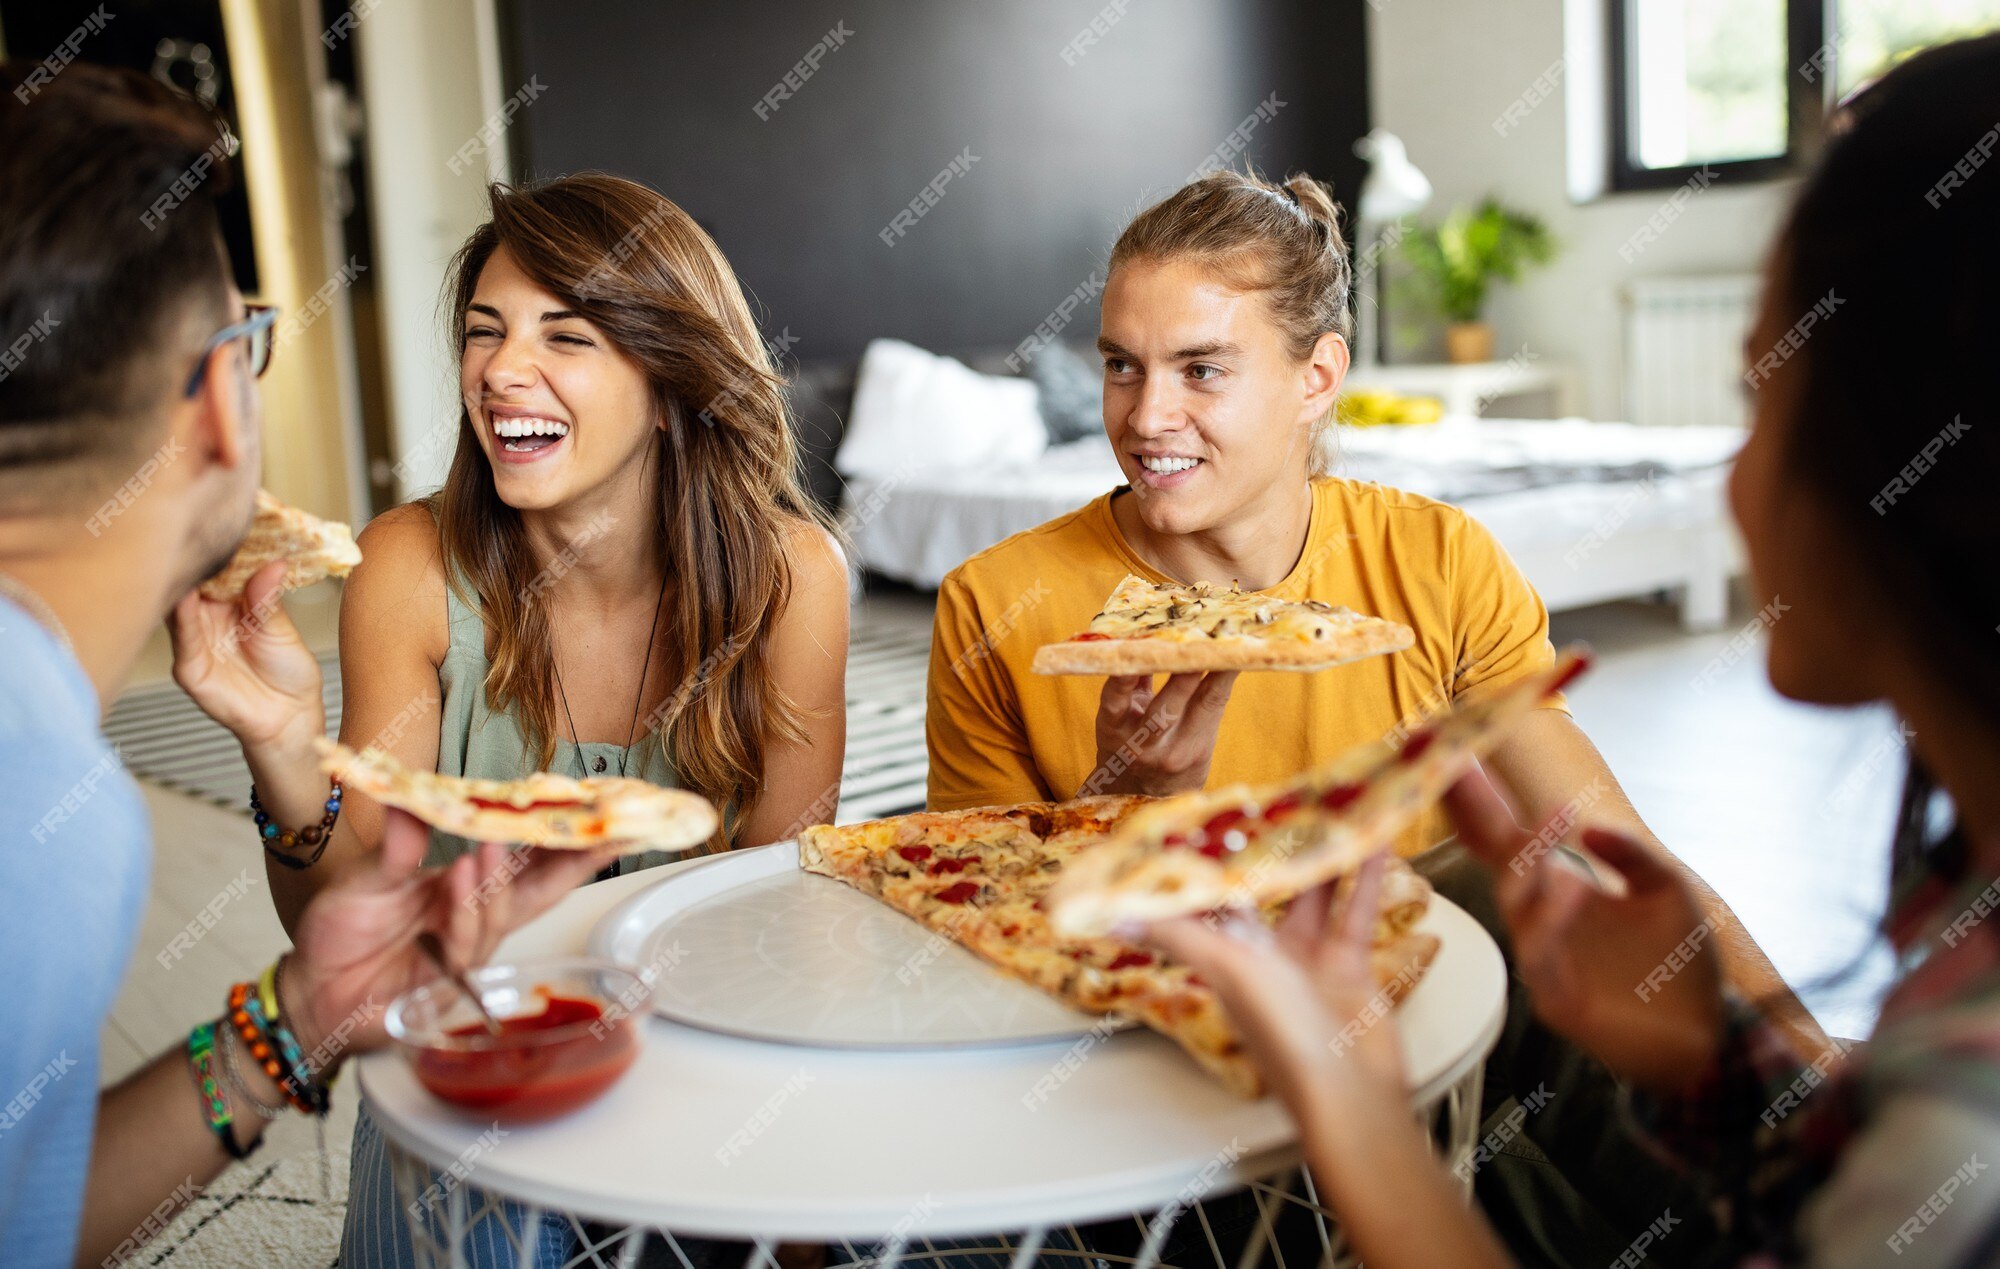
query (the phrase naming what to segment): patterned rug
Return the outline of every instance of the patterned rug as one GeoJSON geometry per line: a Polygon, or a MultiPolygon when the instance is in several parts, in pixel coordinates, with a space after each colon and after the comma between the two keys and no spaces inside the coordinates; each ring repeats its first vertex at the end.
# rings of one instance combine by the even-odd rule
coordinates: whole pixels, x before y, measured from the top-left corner
{"type": "MultiPolygon", "coordinates": [[[[920,809],[925,797],[926,755],[923,736],[929,630],[905,626],[871,628],[858,623],[851,638],[847,682],[848,731],[838,819],[845,823],[920,809]]],[[[250,775],[233,736],[205,716],[175,684],[169,682],[136,688],[118,699],[104,727],[132,773],[228,809],[246,808],[250,775]]],[[[343,704],[338,660],[329,653],[321,659],[329,731],[337,734],[343,704]]]]}
{"type": "Polygon", "coordinates": [[[198,1194],[164,1230],[124,1262],[127,1266],[171,1266],[177,1269],[254,1266],[264,1269],[327,1269],[338,1264],[340,1237],[347,1210],[348,1152],[344,1141],[329,1150],[323,1175],[317,1150],[276,1158],[256,1157],[228,1168],[198,1194]]]}

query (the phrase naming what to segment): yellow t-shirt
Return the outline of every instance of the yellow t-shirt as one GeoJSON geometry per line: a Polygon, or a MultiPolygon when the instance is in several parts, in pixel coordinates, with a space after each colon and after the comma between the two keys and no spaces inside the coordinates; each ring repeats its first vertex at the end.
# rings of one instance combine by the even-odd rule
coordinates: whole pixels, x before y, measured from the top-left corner
{"type": "MultiPolygon", "coordinates": [[[[1457,507],[1379,485],[1323,477],[1313,482],[1314,502],[1305,548],[1289,576],[1264,593],[1286,600],[1317,599],[1406,624],[1415,631],[1415,645],[1403,652],[1312,673],[1246,672],[1236,681],[1221,725],[1207,787],[1280,780],[1415,723],[1445,706],[1487,694],[1553,661],[1546,610],[1540,598],[1488,531],[1457,507]]],[[[939,591],[928,684],[929,807],[942,810],[1073,796],[1097,764],[1094,725],[1103,677],[1034,675],[1029,668],[1037,647],[1081,632],[1125,574],[1171,582],[1137,555],[1118,529],[1109,505],[1118,491],[973,556],[947,575],[939,591]]],[[[1415,854],[1450,835],[1442,813],[1433,809],[1398,842],[1399,854],[1415,854]]]]}

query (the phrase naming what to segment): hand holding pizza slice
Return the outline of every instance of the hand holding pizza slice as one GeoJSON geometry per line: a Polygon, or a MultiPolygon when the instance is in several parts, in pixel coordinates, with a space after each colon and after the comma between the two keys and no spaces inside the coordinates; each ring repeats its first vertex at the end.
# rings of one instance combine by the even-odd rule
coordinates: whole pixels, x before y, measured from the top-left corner
{"type": "Polygon", "coordinates": [[[1426,723],[1400,740],[1361,746],[1323,767],[1275,785],[1185,795],[1157,803],[1125,820],[1105,844],[1076,860],[1051,890],[1047,906],[1056,929],[1078,937],[1104,933],[1115,927],[1215,909],[1273,904],[1352,871],[1393,839],[1481,757],[1494,751],[1509,728],[1587,668],[1587,654],[1569,649],[1550,668],[1426,723]]]}
{"type": "Polygon", "coordinates": [[[203,597],[210,600],[233,600],[240,596],[249,580],[263,565],[282,559],[289,563],[280,590],[300,589],[329,577],[347,576],[362,558],[348,525],[320,519],[284,504],[262,489],[256,496],[256,512],[248,533],[227,566],[199,586],[203,597]]]}
{"type": "Polygon", "coordinates": [[[323,770],[386,806],[400,807],[431,826],[472,840],[530,844],[544,848],[580,850],[621,843],[639,850],[683,851],[712,839],[721,821],[709,800],[691,791],[661,787],[639,779],[612,777],[578,779],[542,771],[514,781],[454,777],[407,768],[377,749],[354,751],[331,740],[316,740],[323,770]]]}

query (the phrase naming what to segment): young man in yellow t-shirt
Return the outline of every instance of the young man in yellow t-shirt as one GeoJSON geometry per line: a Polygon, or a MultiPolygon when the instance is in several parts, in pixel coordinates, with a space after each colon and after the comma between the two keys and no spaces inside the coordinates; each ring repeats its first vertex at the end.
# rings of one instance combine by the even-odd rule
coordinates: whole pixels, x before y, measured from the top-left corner
{"type": "MultiPolygon", "coordinates": [[[[1324,475],[1324,438],[1347,365],[1347,273],[1335,211],[1325,188],[1301,175],[1279,187],[1226,171],[1193,183],[1137,218],[1115,246],[1101,308],[1105,430],[1128,483],[1075,511],[977,554],[947,576],[939,592],[928,689],[929,806],[944,809],[1115,792],[1162,794],[1284,777],[1507,684],[1553,660],[1545,605],[1489,532],[1459,509],[1408,493],[1324,475]],[[1126,573],[1156,581],[1230,583],[1288,600],[1317,599],[1408,624],[1417,638],[1409,650],[1315,673],[1219,673],[1106,679],[1032,674],[1034,650],[1082,630],[1126,573]]],[[[1617,1092],[1599,1069],[1551,1044],[1516,991],[1506,1033],[1487,1065],[1488,1114],[1528,1088],[1555,1089],[1530,1133],[1549,1155],[1512,1176],[1480,1178],[1479,1197],[1517,1252],[1537,1259],[1613,1260],[1668,1198],[1693,1226],[1681,1244],[1694,1264],[1720,1244],[1694,1196],[1611,1125],[1617,1092]]],[[[1580,818],[1653,841],[1590,740],[1559,700],[1530,714],[1487,763],[1535,820],[1580,818]]],[[[1732,985],[1785,1025],[1804,1052],[1825,1052],[1827,1042],[1725,904],[1689,873],[1708,910],[1732,985]]],[[[1406,832],[1397,849],[1499,937],[1500,923],[1482,873],[1462,863],[1437,812],[1406,832]]]]}
{"type": "MultiPolygon", "coordinates": [[[[1535,592],[1485,529],[1456,507],[1376,485],[1322,477],[1307,483],[1303,520],[1302,546],[1270,551],[1268,572],[1204,572],[1198,579],[1233,581],[1285,600],[1322,599],[1409,625],[1417,642],[1404,652],[1315,673],[1258,673],[1178,677],[1160,696],[1164,709],[1183,691],[1210,713],[1167,735],[1182,740],[1195,768],[1204,756],[1193,738],[1215,732],[1205,777],[1214,785],[1273,781],[1328,761],[1354,745],[1413,726],[1430,713],[1503,686],[1553,660],[1546,611],[1535,592]]],[[[1128,536],[1120,512],[1141,507],[1133,490],[1122,490],[974,556],[950,574],[940,589],[930,685],[930,806],[945,809],[1120,791],[1169,792],[1201,785],[1197,768],[1174,779],[1169,744],[1114,757],[1146,688],[1142,681],[1035,675],[1028,668],[1037,648],[1081,631],[1127,573],[1162,582],[1180,580],[1156,564],[1144,524],[1128,536]]],[[[1404,835],[1399,853],[1412,856],[1448,835],[1441,814],[1433,811],[1404,835]]],[[[1560,704],[1555,707],[1560,726],[1574,730],[1560,704]]]]}
{"type": "MultiPolygon", "coordinates": [[[[1111,792],[1169,793],[1287,776],[1547,665],[1553,658],[1544,604],[1491,534],[1460,509],[1415,495],[1320,474],[1334,401],[1347,367],[1346,268],[1329,196],[1307,177],[1278,188],[1234,173],[1215,173],[1140,215],[1116,244],[1101,308],[1105,430],[1128,483],[1076,511],[977,554],[946,576],[939,593],[928,690],[929,806],[944,809],[1111,792]],[[1164,680],[1039,676],[1028,669],[1036,648],[1080,631],[1127,572],[1158,581],[1231,583],[1286,599],[1318,599],[1410,625],[1417,639],[1409,650],[1315,673],[1182,674],[1164,680]]],[[[1527,718],[1487,764],[1537,821],[1563,812],[1654,841],[1592,743],[1558,700],[1527,718]]],[[[1817,1054],[1826,1041],[1731,912],[1698,878],[1735,986],[1766,1006],[1817,1054]]],[[[1399,854],[1416,856],[1448,836],[1441,816],[1433,812],[1398,842],[1399,854]]]]}

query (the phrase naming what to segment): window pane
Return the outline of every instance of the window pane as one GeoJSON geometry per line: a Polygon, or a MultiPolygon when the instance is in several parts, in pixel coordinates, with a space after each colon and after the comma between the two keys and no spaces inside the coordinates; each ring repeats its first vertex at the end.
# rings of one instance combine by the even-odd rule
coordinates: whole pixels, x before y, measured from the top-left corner
{"type": "Polygon", "coordinates": [[[1628,0],[1629,149],[1638,165],[1653,168],[1778,156],[1787,150],[1785,0],[1628,0]]]}
{"type": "Polygon", "coordinates": [[[2000,28],[2000,0],[1839,0],[1828,19],[1837,24],[1833,47],[1837,91],[1841,96],[1878,75],[1909,54],[1927,46],[2000,28]]]}

